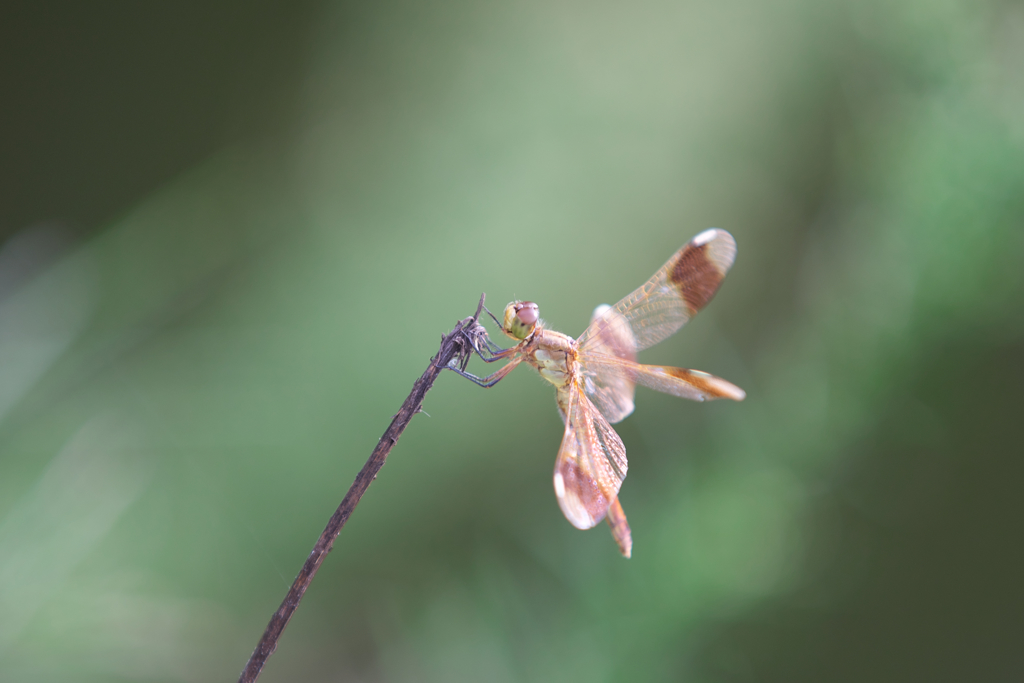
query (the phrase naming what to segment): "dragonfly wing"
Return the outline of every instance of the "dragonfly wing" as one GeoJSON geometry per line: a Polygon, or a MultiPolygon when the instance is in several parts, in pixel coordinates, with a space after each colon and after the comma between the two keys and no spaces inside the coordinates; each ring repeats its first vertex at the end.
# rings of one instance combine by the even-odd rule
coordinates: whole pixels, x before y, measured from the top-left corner
{"type": "MultiPolygon", "coordinates": [[[[734,262],[736,251],[735,241],[728,232],[718,229],[710,229],[699,234],[677,252],[643,285],[612,307],[630,329],[634,344],[633,353],[654,345],[676,332],[712,299],[720,283],[734,262]]],[[[601,344],[606,328],[619,324],[618,319],[613,316],[604,316],[589,327],[579,339],[580,349],[587,350],[593,345],[596,351],[601,344]]]]}
{"type": "Polygon", "coordinates": [[[556,461],[554,475],[554,488],[559,505],[567,519],[577,528],[588,529],[599,523],[606,515],[610,506],[616,499],[627,469],[625,448],[615,431],[577,385],[573,384],[570,388],[565,412],[566,428],[556,461]]]}
{"type": "MultiPolygon", "coordinates": [[[[634,411],[635,384],[622,374],[587,372],[586,366],[581,366],[583,371],[583,386],[585,394],[597,407],[610,424],[618,423],[634,411]]],[[[636,362],[636,344],[632,331],[624,317],[610,306],[601,305],[594,312],[590,327],[595,330],[588,347],[593,352],[636,362]]]]}
{"type": "Polygon", "coordinates": [[[609,355],[588,353],[580,359],[585,371],[599,377],[622,377],[633,383],[642,385],[658,391],[693,400],[701,401],[725,398],[740,401],[746,396],[742,389],[725,380],[701,371],[668,366],[644,365],[609,355]]]}

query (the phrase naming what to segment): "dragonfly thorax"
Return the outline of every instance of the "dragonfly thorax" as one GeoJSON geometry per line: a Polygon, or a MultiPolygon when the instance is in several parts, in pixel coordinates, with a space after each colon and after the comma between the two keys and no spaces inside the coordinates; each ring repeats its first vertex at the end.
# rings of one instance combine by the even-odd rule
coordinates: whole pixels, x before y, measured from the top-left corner
{"type": "Polygon", "coordinates": [[[559,388],[566,387],[573,378],[577,360],[577,346],[575,341],[567,335],[554,331],[542,328],[535,335],[525,352],[527,362],[536,368],[542,377],[559,388]]]}

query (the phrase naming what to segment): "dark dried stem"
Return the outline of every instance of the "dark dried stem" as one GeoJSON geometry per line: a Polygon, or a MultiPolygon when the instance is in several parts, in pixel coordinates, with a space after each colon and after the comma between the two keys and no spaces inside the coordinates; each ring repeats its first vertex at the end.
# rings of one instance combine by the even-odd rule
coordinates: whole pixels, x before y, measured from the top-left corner
{"type": "Polygon", "coordinates": [[[420,411],[425,396],[442,370],[455,358],[462,368],[481,340],[486,340],[486,335],[478,321],[486,297],[482,294],[475,315],[460,321],[450,333],[442,338],[439,350],[402,405],[328,523],[280,606],[271,619],[239,679],[239,683],[252,683],[256,681],[266,661],[275,650],[279,639],[312,580],[341,530],[363,495],[384,464],[389,453],[415,414],[420,411]]]}

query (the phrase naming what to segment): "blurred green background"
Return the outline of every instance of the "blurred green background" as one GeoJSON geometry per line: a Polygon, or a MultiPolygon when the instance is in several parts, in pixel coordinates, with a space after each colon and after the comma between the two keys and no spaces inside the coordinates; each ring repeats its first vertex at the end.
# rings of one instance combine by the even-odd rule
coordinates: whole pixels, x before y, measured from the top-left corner
{"type": "Polygon", "coordinates": [[[707,311],[642,360],[705,369],[745,388],[745,403],[694,404],[640,389],[636,413],[618,426],[632,465],[620,496],[633,528],[634,558],[622,560],[605,526],[580,533],[560,515],[550,480],[561,431],[550,387],[525,368],[487,392],[449,373],[442,376],[327,559],[261,681],[1018,681],[1024,679],[1024,418],[1024,6],[1003,0],[580,2],[227,2],[215,3],[10,3],[0,13],[0,679],[7,681],[233,681],[336,505],[446,332],[486,294],[493,310],[515,297],[536,300],[551,327],[578,336],[596,304],[614,302],[641,283],[690,237],[712,225],[732,231],[740,248],[735,266],[707,311]]]}

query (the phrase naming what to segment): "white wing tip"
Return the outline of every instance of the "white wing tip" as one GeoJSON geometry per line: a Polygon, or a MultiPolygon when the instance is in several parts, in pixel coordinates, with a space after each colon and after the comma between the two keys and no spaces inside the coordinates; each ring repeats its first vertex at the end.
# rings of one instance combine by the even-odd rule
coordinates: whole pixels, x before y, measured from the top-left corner
{"type": "Polygon", "coordinates": [[[719,232],[725,232],[715,228],[711,228],[702,232],[693,238],[691,241],[694,246],[702,246],[715,238],[719,232]]]}
{"type": "Polygon", "coordinates": [[[583,503],[573,490],[566,490],[565,481],[561,473],[556,471],[553,479],[557,502],[567,520],[575,527],[582,530],[591,528],[601,521],[600,519],[593,519],[583,503]]]}
{"type": "Polygon", "coordinates": [[[742,389],[731,383],[716,377],[715,380],[714,385],[721,393],[725,397],[735,401],[741,401],[746,398],[746,394],[742,389]]]}
{"type": "Polygon", "coordinates": [[[709,245],[706,253],[708,258],[715,266],[723,276],[729,271],[735,259],[736,253],[736,243],[731,234],[724,230],[717,228],[711,228],[702,232],[693,238],[689,244],[697,248],[709,245]]]}
{"type": "Polygon", "coordinates": [[[554,475],[554,486],[556,495],[558,499],[564,498],[565,494],[564,480],[560,472],[556,472],[554,475]]]}

